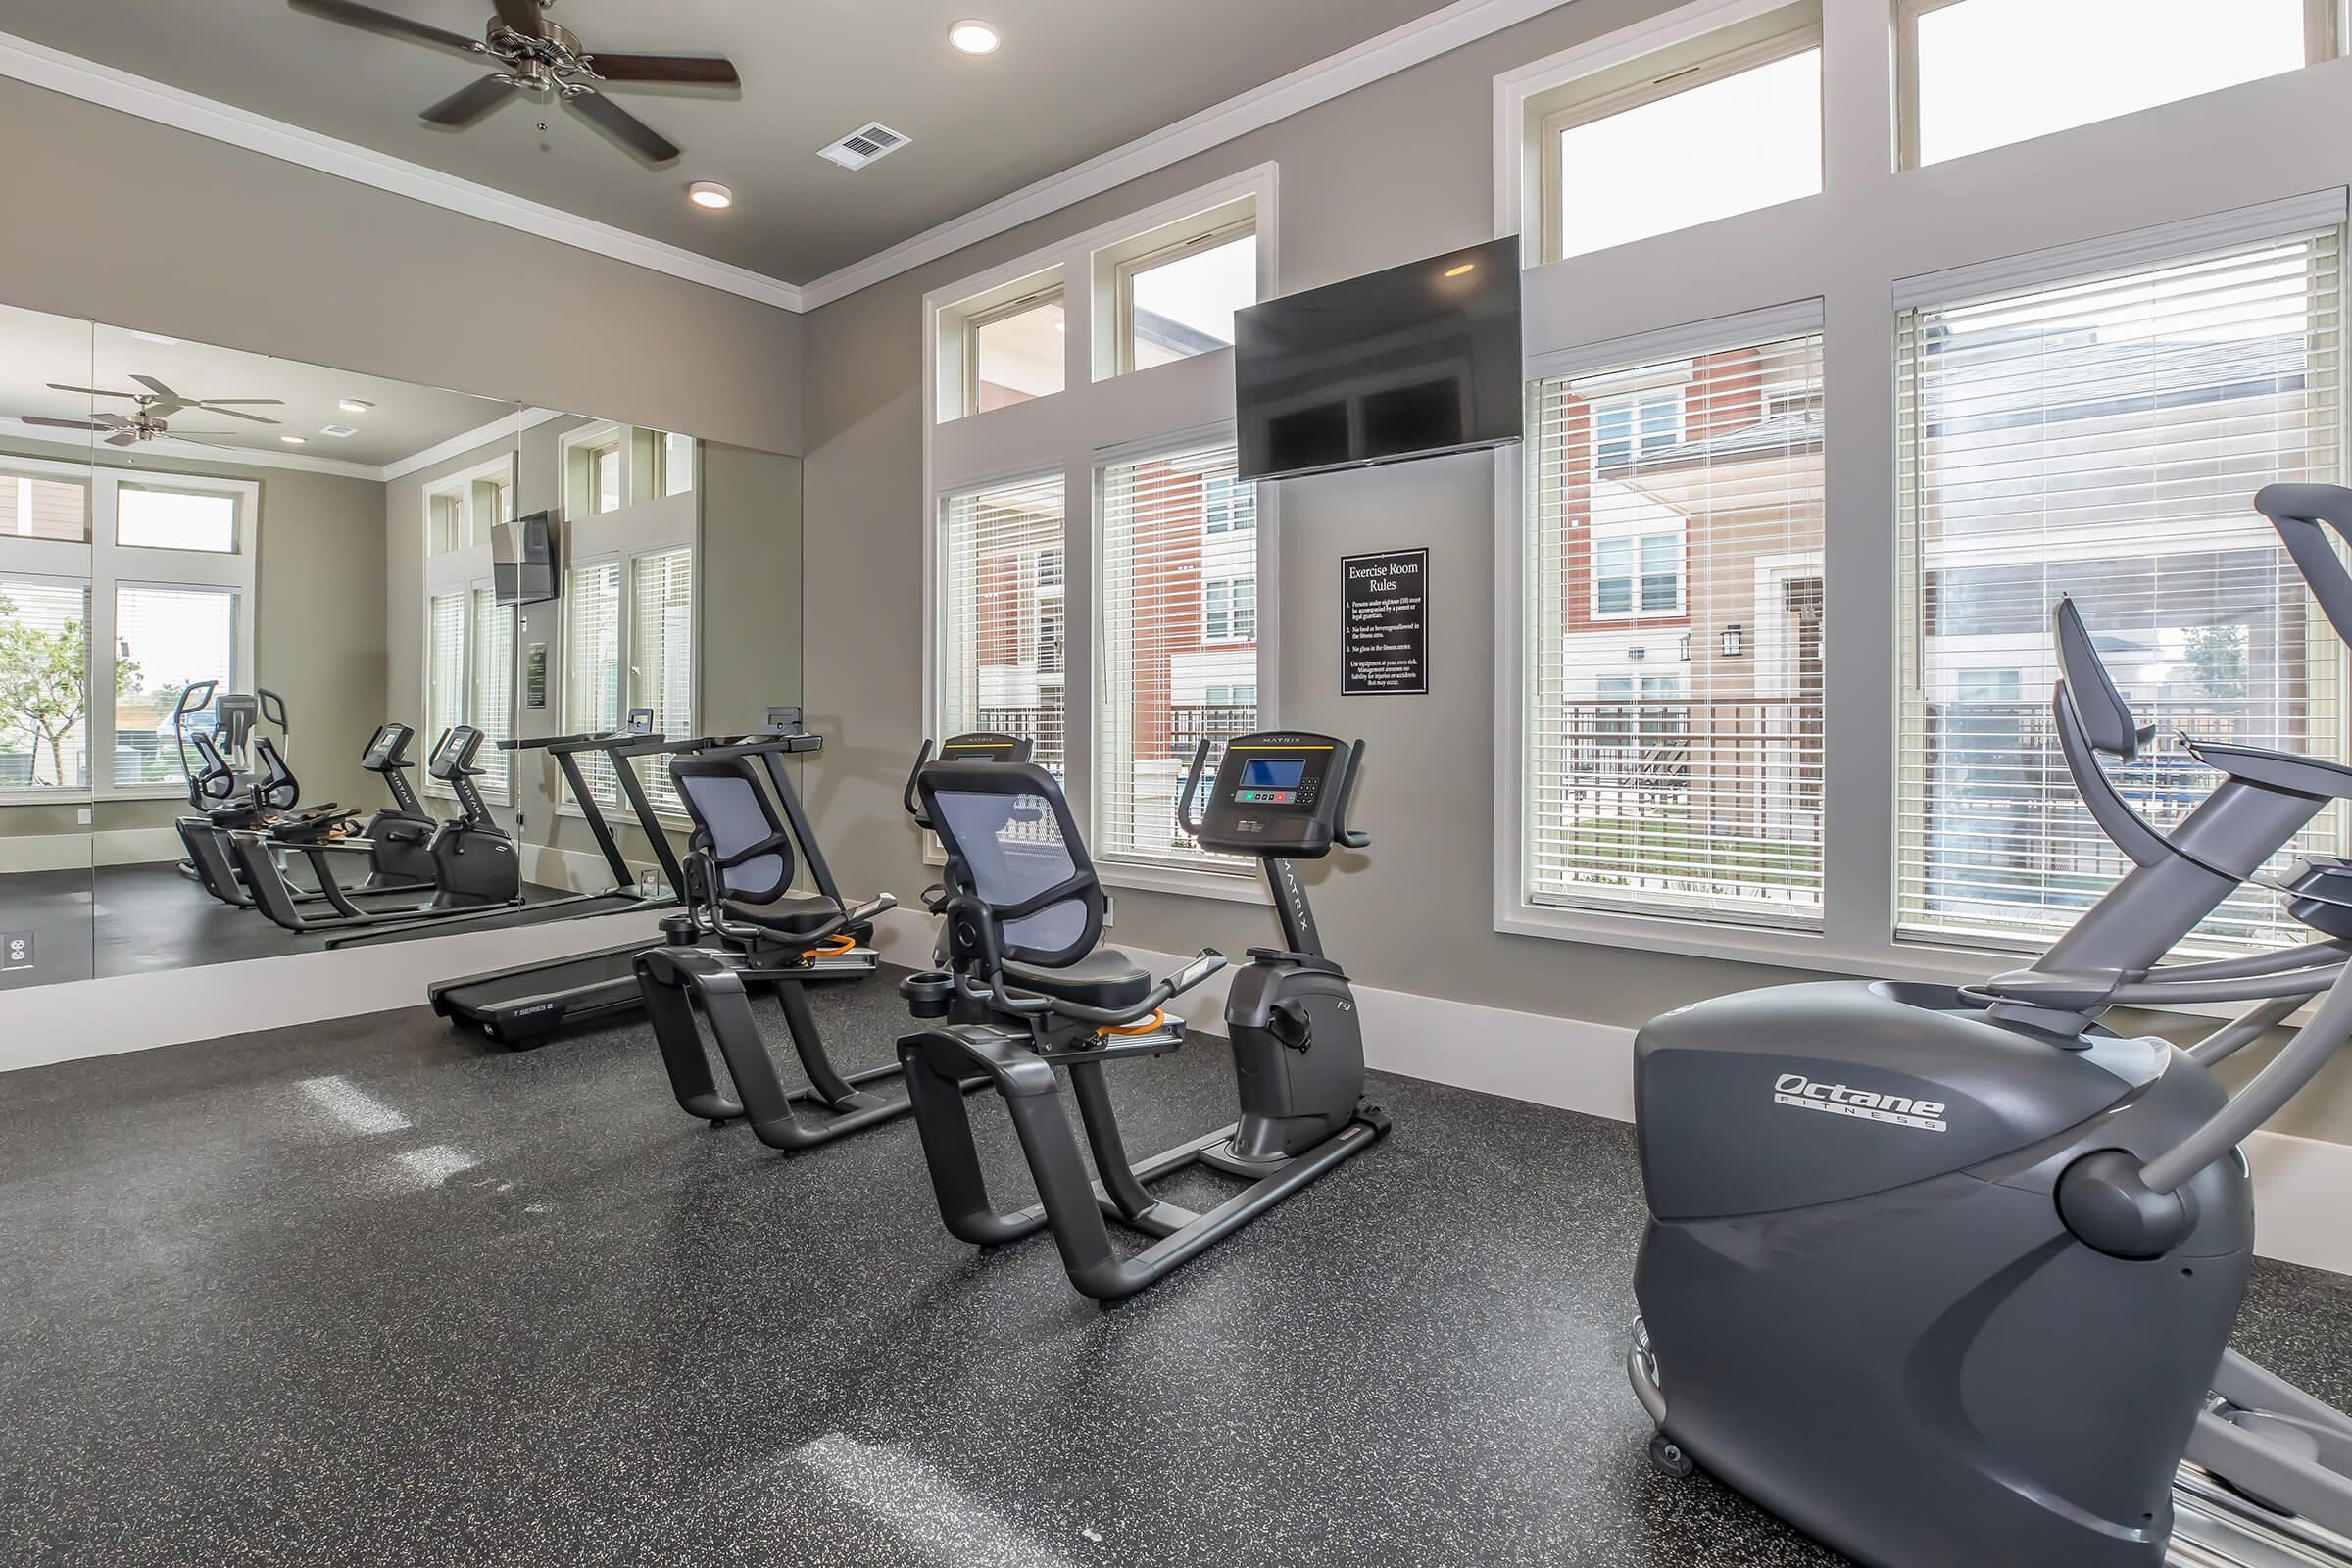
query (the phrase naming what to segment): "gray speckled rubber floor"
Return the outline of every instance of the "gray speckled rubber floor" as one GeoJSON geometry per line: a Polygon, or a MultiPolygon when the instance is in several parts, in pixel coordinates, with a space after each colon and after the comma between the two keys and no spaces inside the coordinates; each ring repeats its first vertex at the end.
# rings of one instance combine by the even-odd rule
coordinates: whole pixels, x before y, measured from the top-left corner
{"type": "MultiPolygon", "coordinates": [[[[641,1023],[576,1035],[525,1055],[488,1049],[418,1010],[0,1076],[0,1559],[10,1564],[568,1564],[1022,1565],[1625,1564],[1762,1568],[1837,1561],[1704,1479],[1677,1486],[1653,1476],[1620,1364],[1642,1203],[1629,1128],[1408,1080],[1378,1079],[1393,1137],[1140,1298],[1107,1312],[1076,1297],[1043,1239],[980,1257],[943,1234],[908,1123],[790,1158],[678,1113],[641,1023]]],[[[2339,1401],[2352,1395],[2352,1281],[2266,1264],[2240,1334],[2247,1350],[2339,1401]]],[[[1206,1037],[1172,1057],[1127,1065],[1112,1082],[1136,1151],[1154,1150],[1231,1118],[1229,1056],[1206,1037]]],[[[839,1061],[878,1065],[904,1021],[888,977],[814,993],[839,1061]]],[[[1023,1178],[1001,1114],[974,1102],[992,1177],[1008,1196],[1023,1178]]]]}

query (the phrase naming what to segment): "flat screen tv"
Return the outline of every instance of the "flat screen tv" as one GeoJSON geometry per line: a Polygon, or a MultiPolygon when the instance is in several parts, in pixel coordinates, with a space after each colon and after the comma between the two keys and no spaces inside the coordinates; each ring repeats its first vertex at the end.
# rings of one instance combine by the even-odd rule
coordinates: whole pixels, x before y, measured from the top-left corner
{"type": "Polygon", "coordinates": [[[497,602],[504,607],[535,604],[559,598],[555,531],[553,514],[543,511],[496,525],[492,535],[494,586],[497,602]]]}
{"type": "Polygon", "coordinates": [[[1519,240],[1508,237],[1248,308],[1237,314],[1235,353],[1240,478],[1273,479],[1494,446],[1522,439],[1523,414],[1519,240]]]}

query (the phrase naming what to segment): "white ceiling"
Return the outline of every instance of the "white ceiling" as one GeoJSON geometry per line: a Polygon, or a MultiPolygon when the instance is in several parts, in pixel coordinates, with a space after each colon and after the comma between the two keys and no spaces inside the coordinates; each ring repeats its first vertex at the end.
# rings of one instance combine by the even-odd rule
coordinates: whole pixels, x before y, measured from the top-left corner
{"type": "MultiPolygon", "coordinates": [[[[776,277],[804,283],[1213,105],[1442,8],[1431,0],[1188,0],[1182,5],[1074,4],[1069,0],[557,0],[550,13],[593,50],[729,54],[743,76],[742,90],[617,89],[613,97],[686,150],[672,166],[648,169],[570,114],[517,97],[465,131],[425,125],[417,113],[479,74],[467,60],[290,10],[283,0],[184,0],[141,6],[134,25],[122,5],[83,0],[0,0],[0,31],[776,277]],[[819,160],[814,151],[871,119],[908,135],[912,143],[856,173],[819,160]],[[950,23],[978,14],[1001,27],[1004,46],[990,58],[962,57],[945,43],[950,23]],[[687,183],[713,178],[736,190],[735,211],[709,215],[684,202],[687,183]]],[[[458,32],[478,35],[491,11],[488,0],[370,0],[385,9],[458,32]]]]}
{"type": "MultiPolygon", "coordinates": [[[[146,374],[185,396],[202,399],[277,398],[283,407],[253,407],[245,411],[279,422],[270,426],[192,408],[169,417],[170,428],[270,461],[296,455],[376,469],[514,414],[513,404],[209,345],[150,342],[123,328],[0,306],[0,428],[15,436],[77,446],[99,442],[99,435],[9,423],[29,414],[84,421],[101,411],[130,416],[135,406],[130,399],[53,390],[50,383],[126,392],[139,389],[129,376],[146,374]],[[344,397],[368,402],[375,407],[358,416],[337,408],[344,397]],[[330,424],[352,428],[358,433],[342,439],[321,433],[330,424]],[[307,437],[298,449],[279,440],[283,434],[307,437]]],[[[230,454],[188,448],[178,454],[234,461],[230,454]]]]}

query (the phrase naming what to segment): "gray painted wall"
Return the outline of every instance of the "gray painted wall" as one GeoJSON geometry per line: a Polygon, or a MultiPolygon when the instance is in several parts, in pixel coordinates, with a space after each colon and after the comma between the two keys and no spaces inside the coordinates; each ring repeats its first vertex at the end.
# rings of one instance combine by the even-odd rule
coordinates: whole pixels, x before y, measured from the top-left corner
{"type": "MultiPolygon", "coordinates": [[[[926,292],[1263,162],[1279,164],[1280,290],[1292,292],[1487,238],[1493,233],[1494,78],[1501,73],[1670,9],[1668,0],[1584,0],[822,309],[808,318],[806,435],[809,710],[829,745],[808,771],[818,826],[847,890],[909,893],[930,879],[898,797],[921,729],[922,551],[928,516],[922,481],[920,297],[926,292]]],[[[1357,818],[1377,839],[1367,856],[1337,856],[1310,872],[1329,949],[1369,985],[1631,1027],[1674,1005],[1742,988],[1815,977],[1798,971],[1624,947],[1597,947],[1493,931],[1494,511],[1491,461],[1462,457],[1281,487],[1278,694],[1282,722],[1371,738],[1357,818]],[[1338,698],[1338,557],[1386,546],[1430,546],[1432,693],[1428,697],[1338,698]]],[[[1181,953],[1208,944],[1233,953],[1271,932],[1266,910],[1206,900],[1118,891],[1112,942],[1181,953]]],[[[2283,1131],[2352,1142],[2352,1063],[2343,1063],[2275,1124],[2283,1131]]],[[[2031,146],[1988,155],[1977,175],[2020,195],[2030,188],[2031,146]]],[[[1674,298],[1670,235],[1643,252],[1642,306],[1674,298]]],[[[1758,250],[1758,305],[1788,298],[1768,246],[1758,250]]],[[[2115,123],[2085,134],[2090,144],[2132,157],[2129,127],[2115,123]]],[[[2279,91],[2307,96],[2339,64],[2282,80],[2279,91]]],[[[1802,217],[1799,204],[1751,217],[1759,233],[1802,217]]],[[[1832,330],[1890,331],[1883,305],[1867,322],[1833,320],[1832,330]]],[[[1890,761],[1858,760],[1848,765],[1863,788],[1890,761]]],[[[1844,514],[1842,531],[1882,526],[1867,511],[1844,514]]],[[[2085,235],[2132,226],[2087,212],[2085,235]]],[[[1934,183],[1969,176],[1951,165],[1915,176],[1934,183]]],[[[1606,336],[1607,298],[1591,302],[1596,337],[1606,336]]],[[[2207,212],[2236,204],[2187,192],[2207,212]]],[[[1871,70],[1866,51],[1847,53],[1853,71],[1871,70]]],[[[1855,666],[1838,679],[1866,683],[1871,669],[1855,666]]],[[[2195,1021],[2149,1020],[2193,1035],[2195,1021]]]]}

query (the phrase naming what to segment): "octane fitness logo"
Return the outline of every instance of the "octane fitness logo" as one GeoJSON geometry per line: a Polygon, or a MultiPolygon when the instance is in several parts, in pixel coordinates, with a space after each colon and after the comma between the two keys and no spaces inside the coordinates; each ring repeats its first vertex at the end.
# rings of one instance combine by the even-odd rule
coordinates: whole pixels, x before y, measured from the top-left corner
{"type": "Polygon", "coordinates": [[[1775,1082],[1774,1101],[1777,1104],[1937,1133],[1946,1132],[1946,1103],[1852,1089],[1842,1084],[1821,1084],[1797,1073],[1782,1073],[1775,1082]]]}

